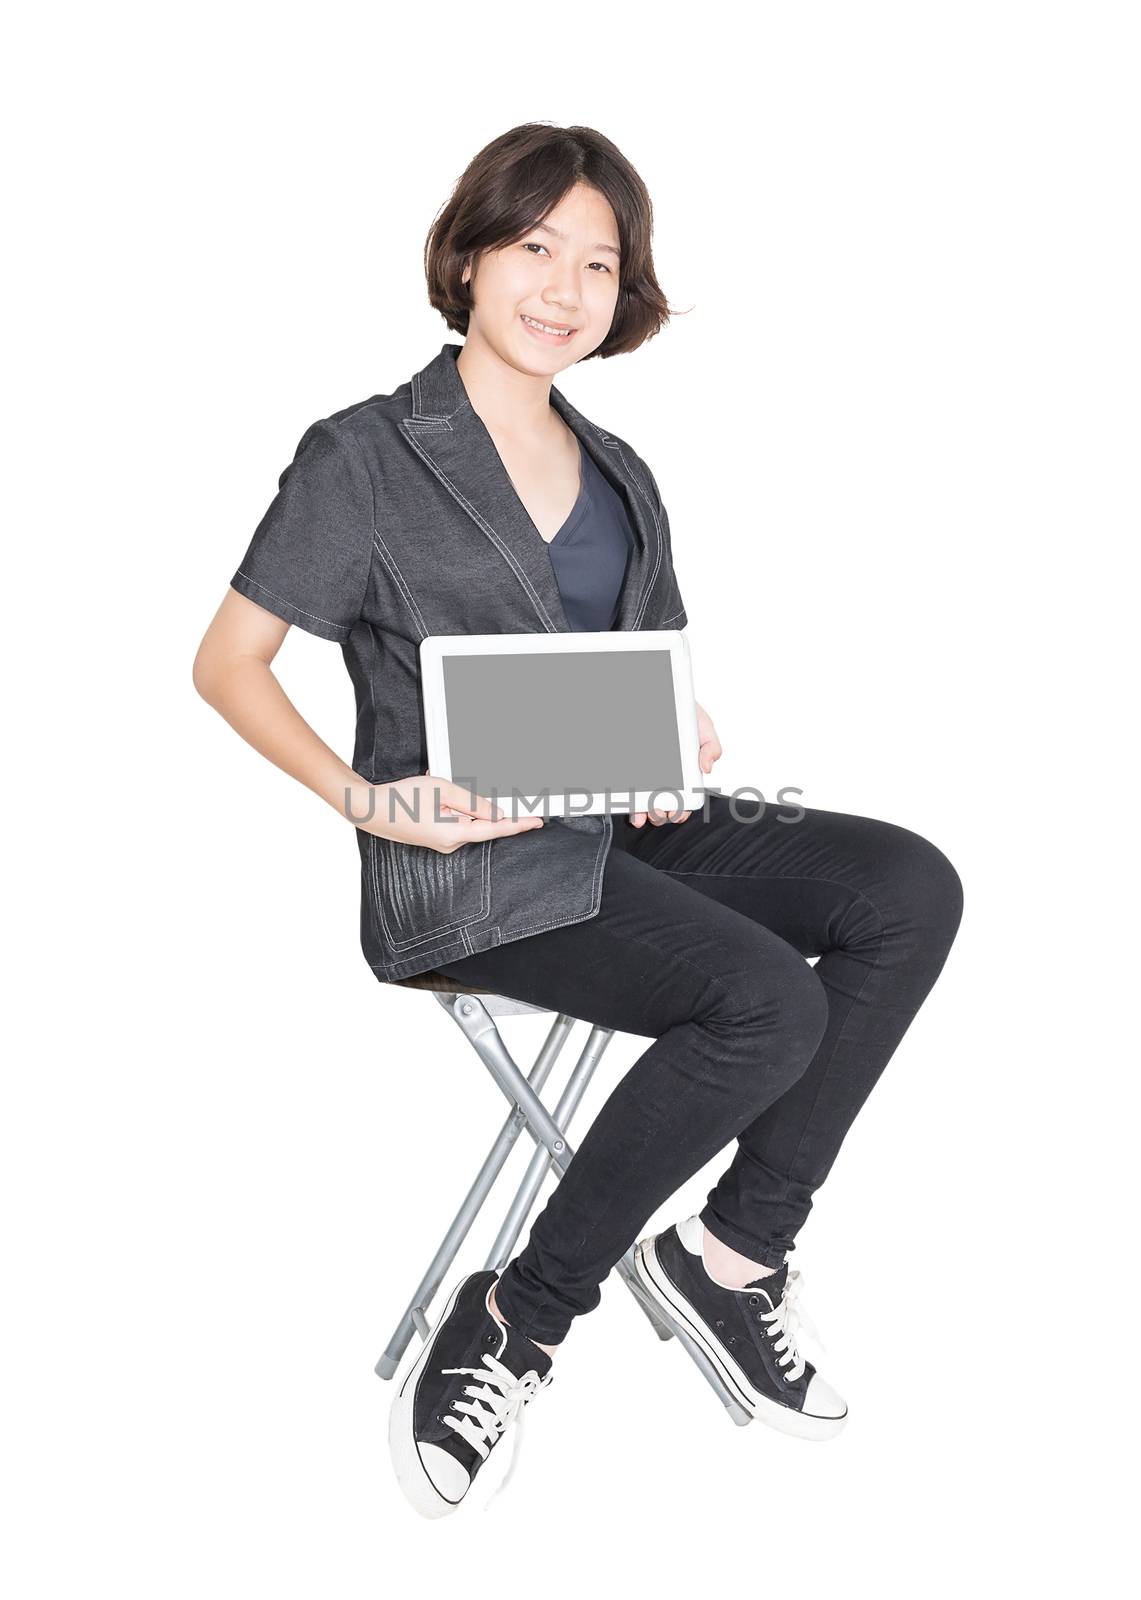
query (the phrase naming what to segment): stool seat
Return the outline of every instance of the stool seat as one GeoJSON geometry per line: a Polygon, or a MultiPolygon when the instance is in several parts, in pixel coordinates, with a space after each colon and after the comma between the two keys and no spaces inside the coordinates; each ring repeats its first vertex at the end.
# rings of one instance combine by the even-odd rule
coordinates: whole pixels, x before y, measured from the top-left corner
{"type": "Polygon", "coordinates": [[[405,978],[387,980],[394,985],[446,993],[468,993],[477,994],[494,992],[469,984],[465,984],[440,972],[429,970],[405,978]]]}
{"type": "Polygon", "coordinates": [[[503,996],[494,991],[467,984],[435,970],[430,970],[402,979],[389,981],[395,985],[430,991],[440,994],[469,994],[481,997],[481,1003],[490,1014],[499,1016],[549,1013],[553,1008],[534,1005],[503,996]]]}

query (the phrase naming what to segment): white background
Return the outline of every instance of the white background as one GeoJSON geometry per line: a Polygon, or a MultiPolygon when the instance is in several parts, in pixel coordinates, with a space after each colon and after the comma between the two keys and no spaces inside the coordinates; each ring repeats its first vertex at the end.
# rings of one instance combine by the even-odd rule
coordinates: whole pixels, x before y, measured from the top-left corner
{"type": "MultiPolygon", "coordinates": [[[[611,1581],[637,1592],[927,1595],[1121,1592],[1136,1315],[1131,1169],[1138,1103],[1131,999],[1137,894],[1128,671],[1138,516],[1138,58],[1131,6],[986,3],[707,7],[60,6],[16,27],[4,72],[10,178],[7,595],[9,1028],[3,1123],[7,1588],[16,1595],[366,1597],[423,1582],[433,1594],[577,1593],[611,1581]],[[817,1361],[851,1406],[846,1432],[825,1446],[731,1424],[676,1344],[660,1345],[614,1273],[596,1314],[577,1322],[526,1425],[518,1471],[491,1509],[422,1522],[398,1495],[385,1447],[391,1393],[371,1369],[504,1113],[499,1095],[431,997],[378,986],[358,950],[357,848],[347,825],[245,745],[192,690],[192,656],[299,437],[311,420],[402,383],[451,338],[423,292],[423,239],[464,165],[492,137],[531,118],[599,127],[630,156],[654,197],[656,267],[677,318],[637,354],[566,372],[559,387],[651,463],[668,506],[701,699],[726,747],[713,782],[802,787],[806,804],[899,821],[941,845],[965,881],[966,916],[943,976],[855,1125],[793,1254],[828,1351],[817,1361]]],[[[276,663],[287,692],[325,739],[352,755],[353,695],[337,647],[292,630],[276,663]]],[[[582,1130],[646,1041],[614,1040],[576,1125],[582,1130]]],[[[728,1151],[649,1222],[659,1228],[699,1207],[728,1151]]],[[[447,1280],[482,1266],[496,1223],[488,1213],[447,1280]]],[[[547,1022],[505,1021],[507,1044],[529,1057],[547,1022]]]]}

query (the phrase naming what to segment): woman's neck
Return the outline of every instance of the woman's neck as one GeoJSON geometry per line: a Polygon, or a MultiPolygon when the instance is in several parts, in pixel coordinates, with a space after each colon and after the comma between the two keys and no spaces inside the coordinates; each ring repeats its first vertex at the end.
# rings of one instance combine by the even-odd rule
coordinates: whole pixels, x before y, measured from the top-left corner
{"type": "Polygon", "coordinates": [[[468,338],[455,362],[472,408],[491,432],[508,436],[533,438],[537,435],[560,431],[558,417],[553,417],[550,400],[552,377],[522,372],[505,361],[477,334],[469,332],[468,338]]]}

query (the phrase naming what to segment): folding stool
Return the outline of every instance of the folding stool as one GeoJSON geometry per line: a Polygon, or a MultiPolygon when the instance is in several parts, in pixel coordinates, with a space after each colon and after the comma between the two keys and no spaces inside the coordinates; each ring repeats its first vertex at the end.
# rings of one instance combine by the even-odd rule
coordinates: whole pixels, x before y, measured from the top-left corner
{"type": "MultiPolygon", "coordinates": [[[[466,986],[434,970],[397,982],[399,986],[429,990],[457,1024],[509,1102],[510,1111],[374,1370],[383,1379],[393,1378],[414,1331],[426,1341],[431,1333],[426,1311],[487,1198],[520,1133],[525,1128],[537,1146],[483,1266],[500,1273],[512,1257],[516,1240],[530,1217],[543,1182],[552,1166],[561,1180],[575,1152],[565,1138],[572,1117],[614,1032],[594,1025],[552,1114],[538,1096],[578,1018],[559,1012],[529,1074],[525,1076],[507,1049],[494,1017],[548,1013],[550,1008],[528,1004],[482,989],[466,986]]],[[[619,1274],[662,1341],[676,1335],[737,1425],[746,1425],[751,1419],[700,1347],[680,1324],[666,1321],[664,1314],[642,1287],[633,1266],[634,1241],[616,1264],[619,1274]]]]}

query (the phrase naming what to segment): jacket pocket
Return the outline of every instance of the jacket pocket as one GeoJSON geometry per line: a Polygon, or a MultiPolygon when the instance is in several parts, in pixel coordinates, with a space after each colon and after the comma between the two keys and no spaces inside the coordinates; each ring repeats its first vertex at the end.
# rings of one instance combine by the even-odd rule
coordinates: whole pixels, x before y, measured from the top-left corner
{"type": "Polygon", "coordinates": [[[490,911],[490,864],[493,839],[465,845],[449,853],[369,834],[371,883],[375,908],[385,942],[397,953],[436,940],[486,918],[490,911]]]}

